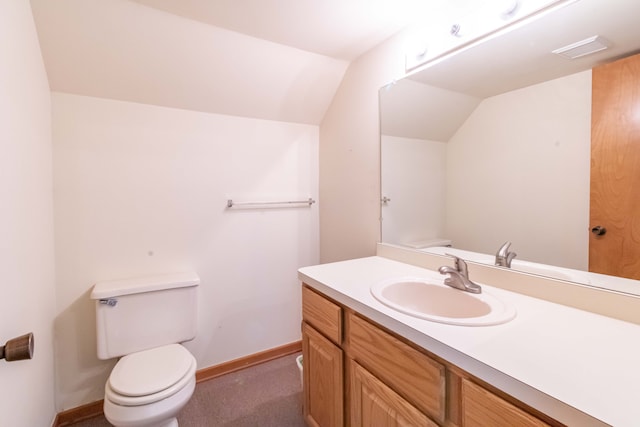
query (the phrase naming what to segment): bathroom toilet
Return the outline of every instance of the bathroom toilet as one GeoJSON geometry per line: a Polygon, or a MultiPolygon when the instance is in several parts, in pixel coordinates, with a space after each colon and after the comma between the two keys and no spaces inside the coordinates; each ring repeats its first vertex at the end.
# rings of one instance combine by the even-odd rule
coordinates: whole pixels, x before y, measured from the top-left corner
{"type": "Polygon", "coordinates": [[[96,301],[97,351],[99,359],[120,358],[110,374],[105,386],[104,414],[109,422],[118,427],[178,427],[177,415],[190,399],[195,389],[196,359],[181,343],[195,338],[197,319],[197,288],[200,279],[193,273],[174,274],[96,283],[90,297],[96,301]]]}

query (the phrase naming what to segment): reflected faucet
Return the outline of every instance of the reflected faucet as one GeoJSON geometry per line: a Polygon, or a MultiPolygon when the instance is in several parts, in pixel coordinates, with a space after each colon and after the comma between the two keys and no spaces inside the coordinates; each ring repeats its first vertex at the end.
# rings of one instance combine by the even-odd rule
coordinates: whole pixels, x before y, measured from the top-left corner
{"type": "Polygon", "coordinates": [[[471,281],[468,276],[468,270],[466,262],[462,259],[454,255],[446,254],[454,259],[454,267],[446,266],[442,266],[439,268],[439,272],[444,275],[448,274],[450,276],[444,279],[444,284],[463,291],[477,294],[481,293],[481,286],[471,281]]]}
{"type": "Polygon", "coordinates": [[[511,246],[511,242],[507,241],[501,246],[496,254],[495,265],[504,267],[511,268],[511,261],[518,255],[514,252],[510,252],[509,247],[511,246]]]}

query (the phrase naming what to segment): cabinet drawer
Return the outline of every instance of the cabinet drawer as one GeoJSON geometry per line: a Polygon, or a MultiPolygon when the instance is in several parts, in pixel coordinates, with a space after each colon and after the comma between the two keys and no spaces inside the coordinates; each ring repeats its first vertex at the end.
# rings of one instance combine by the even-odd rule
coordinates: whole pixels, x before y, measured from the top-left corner
{"type": "Polygon", "coordinates": [[[527,413],[480,386],[466,379],[462,379],[462,418],[464,427],[484,427],[488,426],[497,427],[547,427],[550,425],[527,413]]]}
{"type": "Polygon", "coordinates": [[[320,332],[335,343],[340,345],[342,341],[342,308],[304,285],[302,291],[302,303],[303,307],[302,312],[303,320],[312,325],[320,332]]]}
{"type": "Polygon", "coordinates": [[[439,427],[434,423],[428,417],[362,367],[352,360],[350,366],[351,376],[350,387],[351,385],[350,405],[351,427],[375,426],[401,426],[424,427],[439,427]]]}
{"type": "Polygon", "coordinates": [[[445,367],[441,364],[356,315],[349,313],[347,317],[348,321],[347,330],[348,354],[361,364],[413,405],[436,421],[442,424],[445,418],[445,367]]]}

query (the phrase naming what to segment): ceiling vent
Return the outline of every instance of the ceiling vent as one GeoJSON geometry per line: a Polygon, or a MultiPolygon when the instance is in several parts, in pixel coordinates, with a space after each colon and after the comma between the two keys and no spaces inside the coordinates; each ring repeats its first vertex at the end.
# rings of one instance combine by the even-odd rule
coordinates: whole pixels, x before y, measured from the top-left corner
{"type": "Polygon", "coordinates": [[[575,59],[581,57],[607,49],[610,43],[607,40],[600,36],[593,36],[586,39],[552,51],[552,53],[562,56],[568,59],[575,59]]]}

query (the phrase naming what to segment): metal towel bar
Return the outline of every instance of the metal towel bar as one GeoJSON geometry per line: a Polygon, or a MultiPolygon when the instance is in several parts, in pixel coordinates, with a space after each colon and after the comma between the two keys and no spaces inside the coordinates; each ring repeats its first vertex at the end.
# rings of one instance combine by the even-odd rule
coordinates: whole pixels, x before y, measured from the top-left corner
{"type": "Polygon", "coordinates": [[[282,205],[305,204],[311,206],[316,201],[311,198],[306,200],[290,201],[261,201],[239,202],[235,202],[231,199],[227,199],[227,208],[231,208],[235,206],[251,206],[274,205],[282,205]]]}

